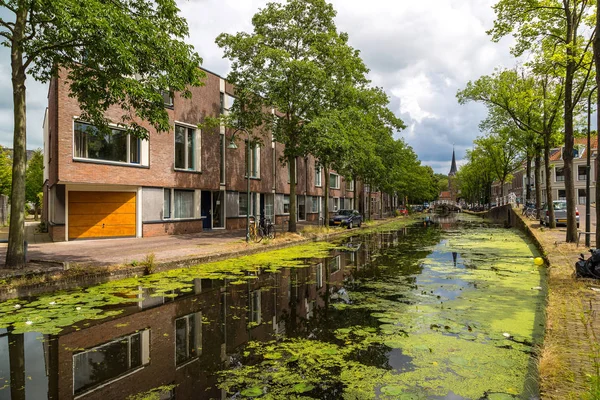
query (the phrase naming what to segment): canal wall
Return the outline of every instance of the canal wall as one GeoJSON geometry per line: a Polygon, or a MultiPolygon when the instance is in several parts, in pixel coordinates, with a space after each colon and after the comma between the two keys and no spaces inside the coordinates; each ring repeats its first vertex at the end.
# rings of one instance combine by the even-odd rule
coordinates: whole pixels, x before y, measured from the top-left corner
{"type": "Polygon", "coordinates": [[[514,228],[518,229],[527,235],[530,240],[531,240],[542,255],[547,265],[549,264],[544,246],[523,219],[516,213],[522,211],[519,209],[514,209],[511,204],[502,206],[496,207],[482,214],[485,219],[489,219],[496,223],[501,224],[508,228],[514,228]]]}

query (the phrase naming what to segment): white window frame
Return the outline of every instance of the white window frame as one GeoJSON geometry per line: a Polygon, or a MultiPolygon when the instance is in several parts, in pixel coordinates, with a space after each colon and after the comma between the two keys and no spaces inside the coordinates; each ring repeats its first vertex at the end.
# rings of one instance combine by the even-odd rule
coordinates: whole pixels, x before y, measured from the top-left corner
{"type": "Polygon", "coordinates": [[[351,180],[345,180],[346,186],[346,191],[348,191],[353,192],[354,190],[355,185],[354,184],[354,180],[350,179],[351,180]]]}
{"type": "Polygon", "coordinates": [[[290,213],[290,195],[283,195],[283,200],[282,198],[283,204],[282,211],[284,215],[289,215],[290,213]],[[286,198],[287,196],[287,200],[288,210],[289,211],[285,212],[286,198]]]}
{"type": "Polygon", "coordinates": [[[329,176],[330,184],[330,188],[333,189],[340,189],[340,182],[339,175],[335,173],[330,173],[329,176]],[[335,186],[331,185],[331,177],[334,176],[335,176],[335,186]]]}
{"type": "MultiPolygon", "coordinates": [[[[198,359],[202,354],[202,312],[196,312],[176,318],[173,322],[175,352],[174,353],[174,363],[177,369],[182,367],[198,359]],[[196,340],[196,355],[187,358],[179,363],[177,363],[177,328],[176,323],[180,320],[186,320],[186,339],[190,341],[190,317],[194,315],[194,327],[196,330],[194,339],[196,340]]],[[[186,341],[186,349],[189,350],[189,342],[186,341]]]]}
{"type": "Polygon", "coordinates": [[[322,187],[322,174],[323,176],[322,166],[317,162],[315,162],[315,186],[318,187],[322,187]]]}
{"type": "MultiPolygon", "coordinates": [[[[138,162],[131,162],[131,145],[132,135],[127,133],[126,148],[126,161],[118,161],[108,160],[78,156],[76,154],[76,135],[75,128],[76,124],[81,124],[90,126],[95,128],[95,126],[90,123],[81,120],[76,117],[73,121],[73,133],[72,138],[73,160],[77,160],[102,164],[109,164],[138,167],[147,165],[143,161],[144,145],[149,141],[137,138],[138,152],[138,162]]],[[[109,123],[108,127],[113,130],[124,132],[126,130],[124,127],[109,123]]],[[[85,153],[88,153],[87,148],[85,153]]]]}
{"type": "MultiPolygon", "coordinates": [[[[298,179],[298,173],[297,160],[295,157],[294,161],[295,167],[295,182],[297,185],[298,179]]],[[[291,171],[289,167],[289,163],[286,163],[288,174],[287,173],[288,179],[287,184],[291,183],[291,171]]]]}
{"type": "Polygon", "coordinates": [[[174,161],[173,166],[175,171],[186,172],[201,172],[202,163],[201,160],[201,130],[195,125],[176,121],[174,125],[173,146],[173,159],[174,161]],[[184,136],[184,141],[185,157],[184,155],[185,164],[183,168],[179,167],[176,167],[176,136],[175,132],[178,127],[185,128],[186,132],[184,136]],[[194,131],[194,145],[193,149],[194,153],[194,165],[190,167],[188,164],[189,160],[188,148],[189,150],[188,133],[189,128],[194,131]]]}
{"type": "Polygon", "coordinates": [[[170,216],[165,216],[165,208],[164,193],[163,196],[163,220],[168,221],[184,221],[189,220],[200,219],[200,190],[197,190],[185,188],[164,188],[163,191],[170,191],[169,202],[170,200],[170,216]],[[194,213],[192,217],[180,218],[175,218],[175,190],[181,191],[194,192],[194,213]]]}

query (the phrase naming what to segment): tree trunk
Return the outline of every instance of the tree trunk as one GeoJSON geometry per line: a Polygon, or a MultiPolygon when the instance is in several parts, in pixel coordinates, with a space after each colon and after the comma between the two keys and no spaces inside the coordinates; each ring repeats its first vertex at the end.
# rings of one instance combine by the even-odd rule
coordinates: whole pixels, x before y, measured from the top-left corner
{"type": "Polygon", "coordinates": [[[371,220],[371,212],[372,200],[371,202],[372,185],[370,184],[369,183],[368,188],[367,204],[368,212],[368,220],[371,220]]]}
{"type": "Polygon", "coordinates": [[[542,157],[540,153],[538,152],[535,157],[535,179],[534,177],[535,183],[535,193],[536,209],[539,211],[537,216],[539,220],[540,217],[540,211],[542,202],[541,179],[541,171],[542,157]]]}
{"type": "MultiPolygon", "coordinates": [[[[598,89],[596,92],[596,110],[600,109],[600,35],[596,34],[593,44],[594,61],[596,72],[595,78],[598,89]]],[[[598,221],[600,221],[600,193],[598,181],[598,177],[600,177],[600,165],[597,154],[595,161],[596,178],[595,191],[595,206],[597,224],[596,225],[596,247],[598,247],[600,242],[600,231],[598,221]]],[[[600,33],[600,11],[597,5],[596,14],[596,26],[595,31],[600,33]]],[[[597,122],[597,126],[600,126],[600,113],[597,111],[596,114],[597,122]]],[[[597,146],[600,146],[600,135],[597,135],[597,146]]],[[[600,147],[596,148],[600,150],[600,147]]]]}
{"type": "Polygon", "coordinates": [[[24,334],[17,334],[9,333],[8,336],[10,375],[10,386],[11,400],[25,400],[25,357],[24,334]]]}
{"type": "Polygon", "coordinates": [[[564,122],[565,126],[564,141],[564,152],[563,156],[564,164],[565,186],[567,205],[567,223],[566,242],[577,242],[577,236],[576,215],[575,213],[576,205],[574,183],[572,170],[573,170],[574,129],[573,122],[573,83],[575,71],[575,61],[573,58],[573,49],[571,45],[574,44],[574,40],[572,19],[567,15],[566,27],[567,31],[567,45],[566,52],[567,58],[566,62],[565,85],[564,122]]]}
{"type": "Polygon", "coordinates": [[[532,157],[528,155],[527,159],[526,168],[526,195],[525,202],[529,202],[531,199],[531,169],[532,157]]]}
{"type": "Polygon", "coordinates": [[[329,194],[330,190],[329,173],[329,167],[327,166],[323,166],[324,173],[326,177],[324,187],[324,225],[329,228],[329,194]]]}
{"type": "Polygon", "coordinates": [[[25,265],[24,254],[24,243],[25,195],[26,155],[26,88],[25,83],[26,79],[25,70],[23,64],[22,41],[24,37],[24,29],[28,10],[20,3],[19,9],[16,15],[16,19],[11,47],[11,69],[13,93],[14,117],[13,160],[12,185],[10,198],[11,206],[8,246],[6,256],[6,266],[10,268],[20,268],[25,265]]]}
{"type": "Polygon", "coordinates": [[[296,157],[290,156],[287,161],[290,172],[290,211],[289,228],[289,232],[293,233],[297,232],[297,212],[296,205],[297,207],[296,190],[296,185],[297,187],[296,178],[296,165],[295,161],[296,157]]]}
{"type": "MultiPolygon", "coordinates": [[[[551,133],[547,132],[544,136],[544,167],[545,171],[546,191],[546,200],[547,208],[549,215],[549,228],[556,228],[556,224],[554,211],[553,207],[552,184],[551,180],[550,157],[550,137],[551,133]]],[[[541,216],[542,219],[545,216],[541,216]]]]}

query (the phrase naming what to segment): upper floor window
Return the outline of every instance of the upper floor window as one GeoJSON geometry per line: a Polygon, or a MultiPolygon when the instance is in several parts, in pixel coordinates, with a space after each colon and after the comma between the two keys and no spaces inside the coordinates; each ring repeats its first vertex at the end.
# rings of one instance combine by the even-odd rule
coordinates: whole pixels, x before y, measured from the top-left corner
{"type": "Polygon", "coordinates": [[[354,180],[350,179],[345,181],[346,189],[348,191],[354,191],[354,180]]]}
{"type": "Polygon", "coordinates": [[[586,180],[587,174],[587,167],[584,165],[579,165],[578,168],[578,180],[586,180]]]}
{"type": "Polygon", "coordinates": [[[163,98],[164,105],[167,107],[172,108],[174,105],[173,93],[172,91],[162,90],[160,92],[163,98]]]}
{"type": "Polygon", "coordinates": [[[136,164],[140,164],[140,139],[133,135],[127,134],[125,130],[115,128],[111,128],[109,133],[101,133],[95,126],[81,122],[75,122],[74,128],[75,132],[74,137],[74,157],[77,158],[136,164]]]}
{"type": "Polygon", "coordinates": [[[319,163],[315,163],[315,186],[319,187],[322,186],[322,168],[320,164],[319,163]]]}
{"type": "Polygon", "coordinates": [[[194,171],[200,171],[200,139],[197,131],[195,128],[179,125],[175,125],[175,169],[194,171]]]}
{"type": "Polygon", "coordinates": [[[228,94],[221,92],[220,95],[220,110],[221,114],[225,115],[229,114],[233,106],[236,98],[228,94]]]}
{"type": "Polygon", "coordinates": [[[122,337],[101,345],[73,355],[73,389],[75,396],[106,382],[113,380],[131,371],[139,368],[149,363],[149,330],[144,330],[128,336],[122,337]]]}
{"type": "Polygon", "coordinates": [[[565,177],[564,176],[564,168],[562,167],[556,167],[555,170],[556,180],[557,182],[562,181],[564,181],[565,177]]]}
{"type": "Polygon", "coordinates": [[[339,175],[332,173],[331,172],[329,176],[330,182],[330,188],[333,189],[339,189],[339,175]]]}
{"type": "Polygon", "coordinates": [[[193,313],[177,319],[175,321],[175,345],[176,365],[178,366],[190,360],[200,356],[202,351],[202,317],[201,313],[193,313]]]}

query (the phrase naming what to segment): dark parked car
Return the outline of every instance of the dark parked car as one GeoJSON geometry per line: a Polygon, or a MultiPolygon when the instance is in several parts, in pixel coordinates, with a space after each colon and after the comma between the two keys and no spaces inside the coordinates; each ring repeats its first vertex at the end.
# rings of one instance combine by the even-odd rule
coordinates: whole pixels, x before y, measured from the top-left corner
{"type": "Polygon", "coordinates": [[[329,225],[336,226],[345,226],[350,229],[355,226],[360,227],[363,220],[362,216],[359,212],[355,210],[344,209],[338,211],[329,221],[329,225]]]}

